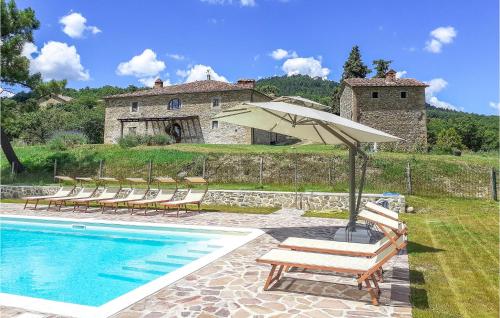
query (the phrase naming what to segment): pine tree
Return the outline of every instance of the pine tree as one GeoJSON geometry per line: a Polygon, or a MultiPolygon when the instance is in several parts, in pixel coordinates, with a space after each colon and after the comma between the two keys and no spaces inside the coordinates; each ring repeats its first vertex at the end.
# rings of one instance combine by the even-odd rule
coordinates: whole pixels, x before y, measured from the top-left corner
{"type": "Polygon", "coordinates": [[[376,72],[375,76],[373,77],[378,78],[384,78],[390,67],[390,65],[392,62],[392,60],[389,60],[379,59],[373,61],[374,68],[376,72]]]}
{"type": "Polygon", "coordinates": [[[352,48],[352,49],[347,60],[344,64],[344,68],[342,76],[342,80],[349,78],[366,78],[367,74],[372,71],[364,64],[362,60],[360,51],[357,45],[352,48]]]}

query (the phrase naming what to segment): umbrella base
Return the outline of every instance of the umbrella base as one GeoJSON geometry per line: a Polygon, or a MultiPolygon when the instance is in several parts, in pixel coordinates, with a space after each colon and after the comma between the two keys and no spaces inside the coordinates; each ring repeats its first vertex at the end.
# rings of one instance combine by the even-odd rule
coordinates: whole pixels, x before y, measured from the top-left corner
{"type": "Polygon", "coordinates": [[[338,241],[349,242],[369,244],[371,240],[371,233],[369,229],[365,226],[356,225],[352,230],[345,227],[341,228],[335,232],[334,241],[338,241]]]}

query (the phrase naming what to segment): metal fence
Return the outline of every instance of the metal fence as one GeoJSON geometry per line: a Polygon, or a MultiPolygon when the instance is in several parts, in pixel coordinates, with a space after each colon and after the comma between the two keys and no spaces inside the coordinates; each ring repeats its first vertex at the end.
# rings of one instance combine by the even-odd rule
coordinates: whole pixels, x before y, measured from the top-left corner
{"type": "MultiPolygon", "coordinates": [[[[200,155],[191,160],[177,160],[170,162],[156,162],[152,160],[145,160],[141,162],[130,161],[126,158],[111,161],[91,160],[70,161],[64,164],[64,160],[54,159],[53,171],[46,171],[45,176],[37,179],[50,178],[56,174],[74,176],[107,176],[120,178],[131,177],[139,177],[148,178],[156,176],[204,176],[215,186],[227,187],[275,189],[283,190],[347,192],[348,188],[348,158],[336,156],[293,154],[239,155],[227,154],[225,155],[200,155]]],[[[366,192],[380,193],[385,192],[431,196],[447,196],[473,198],[496,199],[499,188],[496,178],[498,171],[494,168],[459,162],[454,163],[419,160],[372,159],[368,162],[365,188],[366,192]]],[[[11,181],[15,182],[16,176],[11,176],[11,181]]]]}

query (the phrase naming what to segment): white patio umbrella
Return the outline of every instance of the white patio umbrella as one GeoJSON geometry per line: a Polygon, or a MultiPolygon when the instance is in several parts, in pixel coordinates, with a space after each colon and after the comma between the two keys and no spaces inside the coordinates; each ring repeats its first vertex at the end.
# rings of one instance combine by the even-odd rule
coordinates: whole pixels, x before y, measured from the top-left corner
{"type": "Polygon", "coordinates": [[[324,144],[346,144],[349,148],[350,178],[350,196],[349,204],[350,216],[348,228],[354,229],[357,211],[360,203],[366,168],[367,156],[359,147],[360,142],[394,142],[402,139],[370,127],[330,113],[277,100],[259,103],[246,102],[223,111],[212,119],[239,125],[282,134],[324,144]],[[356,203],[355,158],[358,152],[364,159],[358,197],[356,203]]]}

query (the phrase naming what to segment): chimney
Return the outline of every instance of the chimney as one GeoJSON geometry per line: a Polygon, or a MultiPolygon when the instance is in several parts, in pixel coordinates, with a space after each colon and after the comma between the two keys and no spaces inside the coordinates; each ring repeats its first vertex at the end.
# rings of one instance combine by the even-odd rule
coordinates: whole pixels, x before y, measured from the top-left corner
{"type": "Polygon", "coordinates": [[[396,80],[396,71],[395,71],[392,69],[388,71],[385,76],[386,81],[393,82],[396,80]]]}
{"type": "Polygon", "coordinates": [[[207,80],[211,80],[210,69],[207,69],[206,73],[207,75],[207,80]]]}
{"type": "Polygon", "coordinates": [[[256,88],[255,87],[255,80],[253,79],[240,79],[237,81],[237,85],[241,87],[252,89],[256,88]]]}
{"type": "Polygon", "coordinates": [[[162,88],[163,86],[163,81],[159,78],[155,80],[154,84],[154,88],[162,88]]]}

